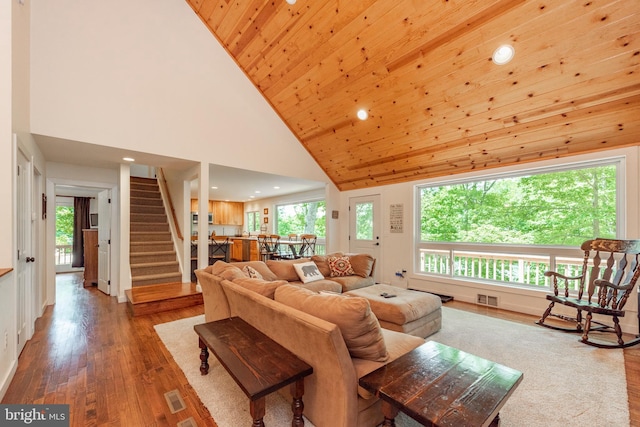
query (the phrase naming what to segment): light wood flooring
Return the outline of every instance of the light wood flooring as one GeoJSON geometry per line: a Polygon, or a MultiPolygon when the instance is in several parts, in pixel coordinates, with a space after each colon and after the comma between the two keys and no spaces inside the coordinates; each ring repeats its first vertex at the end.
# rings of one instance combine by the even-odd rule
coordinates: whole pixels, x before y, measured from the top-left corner
{"type": "MultiPolygon", "coordinates": [[[[118,304],[115,298],[104,295],[95,288],[83,288],[81,274],[64,274],[58,276],[58,303],[48,307],[43,317],[37,320],[35,335],[26,345],[20,357],[17,372],[1,403],[70,403],[71,426],[174,426],[191,416],[198,426],[217,426],[155,333],[153,325],[202,314],[203,305],[132,318],[125,304],[118,304]],[[188,407],[184,410],[172,415],[164,397],[165,392],[178,390],[188,407]]],[[[631,402],[640,402],[640,347],[624,350],[629,398],[631,402]]],[[[482,306],[453,301],[445,306],[529,324],[535,321],[534,317],[482,306]]],[[[630,405],[631,427],[640,427],[640,405],[630,405]]],[[[199,363],[199,349],[194,341],[194,363],[199,363]]]]}

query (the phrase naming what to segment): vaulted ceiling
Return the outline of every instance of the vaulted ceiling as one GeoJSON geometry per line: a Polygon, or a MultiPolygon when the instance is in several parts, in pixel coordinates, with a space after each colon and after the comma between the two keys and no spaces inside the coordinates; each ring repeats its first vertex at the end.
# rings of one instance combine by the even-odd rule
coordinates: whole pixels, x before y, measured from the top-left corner
{"type": "Polygon", "coordinates": [[[459,173],[479,169],[640,144],[640,4],[639,0],[301,0],[292,6],[284,0],[186,0],[341,191],[459,173]],[[515,47],[515,58],[505,65],[497,65],[490,60],[493,52],[504,43],[515,47]],[[370,117],[363,122],[355,116],[358,109],[365,109],[370,117]]]}

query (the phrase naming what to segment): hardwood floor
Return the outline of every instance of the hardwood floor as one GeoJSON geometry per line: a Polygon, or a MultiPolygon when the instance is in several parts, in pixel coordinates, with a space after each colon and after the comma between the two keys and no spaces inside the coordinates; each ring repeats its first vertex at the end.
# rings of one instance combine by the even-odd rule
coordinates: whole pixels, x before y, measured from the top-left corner
{"type": "MultiPolygon", "coordinates": [[[[20,357],[17,372],[4,398],[1,403],[70,403],[71,426],[174,426],[191,416],[198,426],[217,426],[155,333],[153,325],[202,314],[203,305],[132,318],[128,313],[126,304],[120,304],[112,297],[106,296],[95,288],[82,288],[82,277],[78,274],[58,275],[58,301],[56,305],[48,307],[43,317],[37,320],[35,335],[26,345],[20,357]],[[163,394],[172,390],[178,390],[188,407],[184,410],[172,415],[163,394]]],[[[640,402],[640,347],[624,349],[629,401],[640,402]]],[[[451,301],[446,306],[528,324],[532,324],[536,317],[455,301],[451,301]]],[[[640,405],[630,405],[631,427],[640,427],[640,405]]],[[[194,363],[199,363],[197,345],[194,341],[194,363]]]]}
{"type": "MultiPolygon", "coordinates": [[[[153,325],[204,313],[202,305],[138,317],[130,317],[126,304],[118,304],[115,298],[103,294],[94,287],[82,288],[82,276],[75,274],[57,275],[58,303],[47,308],[43,317],[37,320],[35,335],[26,345],[20,357],[17,372],[1,403],[70,403],[71,426],[175,426],[191,416],[198,426],[217,426],[154,331],[153,325]],[[177,389],[188,408],[172,415],[164,396],[166,392],[177,389]]],[[[194,340],[194,363],[200,363],[197,342],[194,340]]]]}

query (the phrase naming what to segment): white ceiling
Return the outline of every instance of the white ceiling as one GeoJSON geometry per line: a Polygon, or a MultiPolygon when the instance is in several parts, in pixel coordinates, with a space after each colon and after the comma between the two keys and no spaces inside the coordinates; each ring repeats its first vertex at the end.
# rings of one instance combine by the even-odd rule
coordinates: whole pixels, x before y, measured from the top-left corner
{"type": "MultiPolygon", "coordinates": [[[[184,171],[196,166],[197,162],[181,159],[74,141],[40,135],[33,136],[46,161],[108,169],[118,169],[123,162],[123,157],[131,157],[135,159],[134,164],[159,167],[169,170],[184,171]]],[[[223,200],[245,202],[323,188],[326,183],[258,172],[218,165],[210,165],[209,199],[214,200],[223,200]]],[[[56,186],[57,192],[61,194],[76,196],[83,196],[92,195],[97,189],[69,186],[56,186]]],[[[191,187],[191,196],[196,199],[198,195],[197,181],[193,181],[191,187]]]]}

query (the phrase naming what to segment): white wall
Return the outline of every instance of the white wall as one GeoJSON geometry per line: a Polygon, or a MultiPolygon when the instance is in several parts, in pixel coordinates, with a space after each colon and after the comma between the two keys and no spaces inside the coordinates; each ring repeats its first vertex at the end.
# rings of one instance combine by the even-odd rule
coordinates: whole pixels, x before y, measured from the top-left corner
{"type": "Polygon", "coordinates": [[[113,0],[107,2],[78,0],[37,1],[32,5],[31,114],[31,131],[39,134],[204,162],[328,182],[324,173],[207,29],[185,1],[113,0]],[[283,168],[280,159],[297,159],[283,168]]]}
{"type": "MultiPolygon", "coordinates": [[[[517,289],[473,282],[462,283],[440,278],[432,278],[416,274],[414,266],[416,234],[416,211],[414,189],[416,185],[439,181],[435,179],[428,181],[419,181],[344,192],[340,194],[340,228],[345,231],[339,234],[339,250],[349,249],[348,233],[349,227],[348,210],[350,198],[367,195],[380,194],[381,198],[383,219],[381,241],[381,258],[376,264],[380,279],[383,283],[391,283],[395,272],[404,269],[408,271],[408,287],[454,296],[456,300],[474,303],[478,292],[498,296],[500,308],[540,316],[548,304],[545,299],[546,291],[517,289]],[[404,205],[404,233],[390,233],[390,205],[399,203],[404,205]]],[[[624,227],[627,233],[621,238],[640,239],[640,218],[637,214],[640,210],[640,147],[633,148],[614,150],[569,158],[524,165],[530,167],[564,163],[571,161],[601,159],[606,157],[622,155],[626,156],[626,182],[627,186],[624,190],[624,227]]],[[[620,320],[625,332],[638,331],[637,298],[633,297],[626,305],[627,315],[620,320]]],[[[523,168],[523,165],[500,169],[506,172],[523,168]]],[[[479,175],[479,173],[456,175],[456,179],[479,175]]]]}

